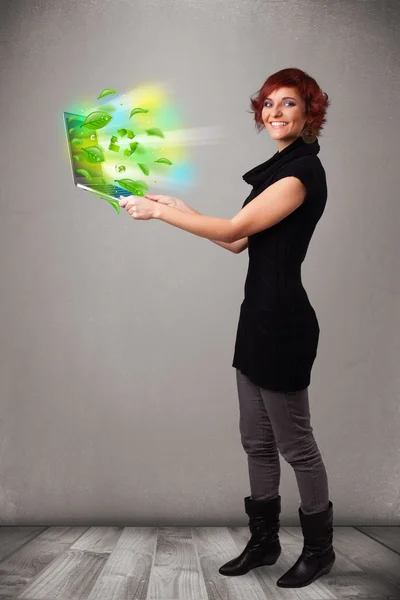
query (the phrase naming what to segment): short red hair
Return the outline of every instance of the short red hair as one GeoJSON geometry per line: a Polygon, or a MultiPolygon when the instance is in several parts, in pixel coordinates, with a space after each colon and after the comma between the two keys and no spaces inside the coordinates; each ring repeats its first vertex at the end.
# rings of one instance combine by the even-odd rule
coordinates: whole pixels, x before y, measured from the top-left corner
{"type": "Polygon", "coordinates": [[[251,100],[251,107],[254,114],[255,126],[259,132],[265,127],[261,115],[265,99],[274,91],[282,87],[290,87],[295,88],[305,102],[306,108],[307,121],[309,125],[316,129],[318,137],[326,121],[325,117],[330,101],[327,94],[321,90],[314,78],[298,68],[286,68],[275,73],[268,78],[260,89],[256,98],[251,100]]]}

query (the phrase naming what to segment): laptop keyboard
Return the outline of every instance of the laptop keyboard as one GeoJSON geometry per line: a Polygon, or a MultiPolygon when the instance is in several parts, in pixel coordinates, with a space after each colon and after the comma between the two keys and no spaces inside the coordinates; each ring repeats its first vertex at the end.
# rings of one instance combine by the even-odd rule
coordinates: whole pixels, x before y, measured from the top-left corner
{"type": "Polygon", "coordinates": [[[126,189],[116,185],[110,184],[96,184],[91,186],[92,188],[104,193],[118,198],[120,196],[128,196],[132,195],[132,193],[126,189]]]}

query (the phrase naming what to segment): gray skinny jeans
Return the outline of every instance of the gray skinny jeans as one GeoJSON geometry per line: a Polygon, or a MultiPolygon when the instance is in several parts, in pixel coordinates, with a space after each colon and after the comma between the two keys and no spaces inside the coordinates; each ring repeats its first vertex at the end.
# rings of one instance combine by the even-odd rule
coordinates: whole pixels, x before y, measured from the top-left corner
{"type": "Polygon", "coordinates": [[[314,437],[310,419],[308,388],[294,392],[284,392],[269,390],[255,385],[237,368],[236,373],[240,413],[240,430],[242,445],[248,457],[248,465],[251,493],[251,497],[255,499],[263,498],[268,499],[275,498],[279,493],[281,471],[278,451],[294,470],[301,499],[301,510],[306,513],[315,513],[325,510],[329,504],[329,495],[327,474],[321,455],[314,437]]]}

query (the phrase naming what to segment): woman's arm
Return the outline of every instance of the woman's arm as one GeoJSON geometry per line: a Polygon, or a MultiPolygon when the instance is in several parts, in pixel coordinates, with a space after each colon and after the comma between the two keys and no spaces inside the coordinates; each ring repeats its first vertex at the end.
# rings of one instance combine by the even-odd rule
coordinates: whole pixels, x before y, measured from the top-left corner
{"type": "MultiPolygon", "coordinates": [[[[231,243],[226,242],[222,242],[215,240],[209,240],[212,242],[236,254],[238,254],[248,247],[248,237],[246,237],[231,243]]],[[[201,214],[186,203],[182,201],[180,201],[179,209],[184,211],[197,214],[201,214]]]]}
{"type": "Polygon", "coordinates": [[[215,217],[206,216],[192,210],[191,214],[186,214],[191,211],[183,211],[177,210],[173,207],[157,202],[154,207],[152,218],[158,219],[188,232],[213,241],[228,243],[239,240],[234,240],[234,229],[233,220],[215,217]]]}

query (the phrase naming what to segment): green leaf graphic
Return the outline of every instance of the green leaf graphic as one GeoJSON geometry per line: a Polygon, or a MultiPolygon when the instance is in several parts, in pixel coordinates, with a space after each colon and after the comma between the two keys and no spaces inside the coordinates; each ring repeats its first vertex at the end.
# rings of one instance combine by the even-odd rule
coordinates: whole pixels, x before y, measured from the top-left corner
{"type": "Polygon", "coordinates": [[[173,164],[169,159],[165,158],[160,158],[160,159],[153,161],[156,163],[161,163],[171,165],[173,164]]]}
{"type": "Polygon", "coordinates": [[[94,111],[87,116],[84,122],[80,127],[85,127],[91,129],[99,129],[107,125],[114,117],[108,113],[103,111],[94,111]]]}
{"type": "Polygon", "coordinates": [[[158,136],[163,138],[165,137],[161,130],[158,128],[153,128],[145,130],[149,136],[158,136]]]}
{"type": "Polygon", "coordinates": [[[75,138],[71,140],[71,145],[81,145],[83,143],[82,139],[75,138]]]}
{"type": "Polygon", "coordinates": [[[113,135],[112,137],[111,135],[110,143],[114,143],[118,141],[118,137],[113,135]]]}
{"type": "Polygon", "coordinates": [[[139,184],[135,181],[131,179],[121,179],[119,180],[117,179],[113,181],[115,181],[122,187],[126,189],[132,193],[134,195],[140,196],[144,196],[143,186],[139,184]]]}
{"type": "Polygon", "coordinates": [[[148,186],[146,182],[142,180],[135,180],[136,185],[137,185],[148,190],[149,189],[148,186]]]}
{"type": "Polygon", "coordinates": [[[109,147],[108,149],[112,151],[118,152],[120,148],[120,146],[115,144],[110,143],[109,147]]]}
{"type": "Polygon", "coordinates": [[[103,162],[105,159],[103,153],[100,148],[96,146],[92,146],[90,147],[82,148],[82,150],[88,162],[93,163],[103,162]]]}
{"type": "Polygon", "coordinates": [[[77,169],[76,173],[83,175],[89,182],[90,180],[91,182],[92,178],[90,174],[87,170],[83,169],[77,169]]]}
{"type": "Polygon", "coordinates": [[[127,131],[127,137],[128,135],[129,139],[133,139],[135,136],[135,134],[130,130],[127,131]]]}
{"type": "Polygon", "coordinates": [[[74,131],[75,127],[73,127],[68,130],[68,134],[69,134],[73,133],[71,132],[74,131]]]}
{"type": "Polygon", "coordinates": [[[135,152],[135,151],[137,148],[139,144],[138,142],[134,142],[130,143],[130,145],[131,153],[135,152]]]}
{"type": "Polygon", "coordinates": [[[127,130],[123,128],[118,130],[118,134],[120,137],[124,137],[127,133],[127,130]]]}
{"type": "Polygon", "coordinates": [[[73,159],[76,161],[79,161],[79,157],[77,155],[73,155],[73,159]]]}
{"type": "Polygon", "coordinates": [[[130,118],[134,115],[140,113],[145,113],[149,112],[148,110],[140,108],[135,108],[131,111],[129,119],[130,118]]]}
{"type": "Polygon", "coordinates": [[[147,165],[145,164],[141,164],[137,163],[139,168],[140,168],[145,175],[149,175],[149,169],[147,165]]]}
{"type": "Polygon", "coordinates": [[[107,95],[116,93],[116,90],[108,88],[107,88],[103,90],[102,91],[98,97],[98,99],[99,99],[107,95]]]}

